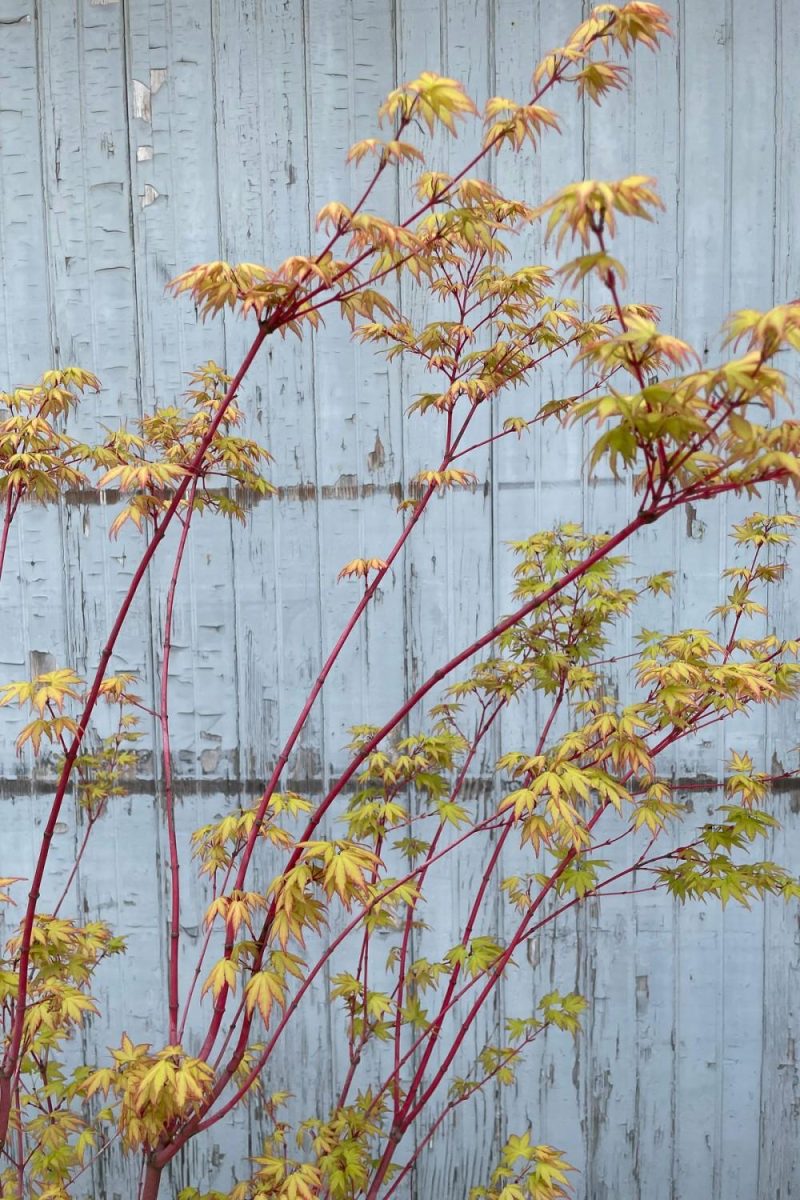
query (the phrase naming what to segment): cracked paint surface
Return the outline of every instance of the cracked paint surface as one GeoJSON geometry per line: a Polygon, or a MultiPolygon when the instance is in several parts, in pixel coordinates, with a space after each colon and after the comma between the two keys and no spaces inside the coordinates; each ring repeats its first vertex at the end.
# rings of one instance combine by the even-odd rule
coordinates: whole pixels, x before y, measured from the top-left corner
{"type": "MultiPolygon", "coordinates": [[[[582,0],[251,0],[81,0],[0,0],[0,387],[28,382],[50,365],[78,361],[105,384],[92,415],[111,427],[180,393],[188,370],[210,358],[235,367],[249,334],[233,322],[198,325],[190,305],[167,299],[164,283],[189,264],[219,258],[273,263],[308,246],[317,209],[331,198],[352,199],[359,177],[343,163],[348,145],[373,133],[375,109],[396,80],[430,69],[459,77],[481,103],[492,90],[524,96],[535,59],[582,18],[582,0]]],[[[524,995],[511,979],[501,1001],[504,1014],[528,1012],[533,994],[555,987],[583,989],[592,1001],[586,1035],[574,1044],[548,1034],[514,1089],[485,1097],[464,1115],[459,1139],[438,1140],[422,1159],[413,1196],[459,1200],[492,1158],[504,1130],[526,1126],[568,1151],[580,1200],[790,1200],[800,1179],[799,958],[796,915],[776,902],[751,912],[675,909],[658,896],[590,904],[530,948],[524,995]]],[[[198,521],[178,597],[171,690],[180,836],[251,799],[270,769],[315,673],[350,610],[353,592],[332,586],[341,564],[361,553],[380,554],[395,535],[404,482],[430,463],[431,425],[404,417],[420,381],[351,344],[347,329],[332,322],[314,343],[277,342],[260,360],[242,396],[254,434],[275,454],[276,497],[250,505],[247,530],[198,521]]],[[[800,96],[789,64],[796,0],[673,0],[680,36],[657,57],[637,60],[632,91],[586,113],[564,106],[564,139],[546,142],[535,164],[493,159],[499,184],[534,201],[573,179],[641,172],[657,175],[668,211],[617,248],[642,299],[662,305],[667,326],[709,348],[727,310],[772,303],[800,290],[795,201],[800,188],[800,96]]],[[[568,517],[605,530],[630,502],[609,478],[579,484],[587,447],[577,431],[503,442],[472,464],[485,487],[435,503],[414,547],[346,654],[290,768],[290,786],[314,793],[343,762],[347,725],[385,714],[437,664],[507,608],[511,564],[503,543],[568,517]]],[[[68,493],[59,511],[28,507],[16,527],[5,588],[0,597],[0,672],[3,682],[55,664],[90,669],[138,558],[135,536],[106,541],[118,497],[68,493]]],[[[103,837],[80,880],[79,902],[129,935],[134,970],[115,964],[104,977],[90,1047],[100,1056],[117,1032],[118,998],[125,994],[130,1034],[145,1036],[162,1018],[164,913],[156,892],[143,895],[130,863],[148,864],[166,895],[151,729],[136,782],[104,821],[103,837]]],[[[677,622],[701,624],[719,599],[725,529],[741,514],[733,501],[718,512],[689,510],[637,543],[637,571],[661,568],[665,545],[678,562],[677,622]]],[[[32,828],[45,811],[50,778],[14,756],[13,713],[2,709],[2,857],[29,860],[32,828]]],[[[175,1186],[226,1186],[259,1135],[258,1119],[242,1112],[209,1143],[196,1143],[176,1171],[175,1186]]],[[[309,1108],[328,1096],[335,1057],[321,995],[298,1032],[285,1064],[309,1108]]],[[[117,664],[151,678],[170,564],[166,559],[154,568],[120,643],[117,664]]],[[[736,730],[736,747],[787,764],[800,738],[796,713],[785,712],[736,730]]],[[[85,1196],[130,1197],[133,1169],[112,1149],[86,1181],[85,1196]]],[[[675,759],[678,779],[716,779],[729,744],[720,736],[675,759]]],[[[786,825],[771,851],[780,861],[800,861],[796,793],[774,798],[786,825]]],[[[78,835],[71,817],[57,832],[53,877],[69,869],[78,835]]],[[[447,913],[473,868],[466,858],[430,904],[447,913]]],[[[507,744],[524,744],[538,715],[520,708],[503,725],[507,744]]],[[[373,202],[391,214],[406,191],[385,179],[373,202]]],[[[769,618],[789,634],[795,606],[787,592],[769,618]]],[[[558,377],[544,376],[541,396],[518,396],[520,409],[550,399],[558,377]]],[[[471,145],[466,132],[437,165],[447,171],[471,145]]],[[[200,923],[186,903],[187,971],[200,923]]],[[[476,417],[477,442],[491,431],[489,408],[476,417]]],[[[486,792],[489,759],[479,764],[474,794],[486,792]]]]}

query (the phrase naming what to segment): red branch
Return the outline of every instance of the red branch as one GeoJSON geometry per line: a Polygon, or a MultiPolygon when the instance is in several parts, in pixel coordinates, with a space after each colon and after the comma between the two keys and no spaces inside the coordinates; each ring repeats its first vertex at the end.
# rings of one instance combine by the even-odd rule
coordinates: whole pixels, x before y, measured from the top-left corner
{"type": "Polygon", "coordinates": [[[11,1113],[12,1099],[11,1081],[16,1071],[23,1035],[27,996],[31,941],[38,900],[55,830],[76,760],[98,698],[109,662],[124,624],[150,563],[196,474],[226,412],[268,334],[268,329],[263,327],[258,330],[250,348],[201,440],[184,476],[179,483],[159,525],[148,544],[132,578],[100,657],[75,734],[67,751],[42,837],[23,919],[17,968],[18,992],[15,1001],[12,1030],[0,1071],[0,1144],[5,1142],[11,1113]]]}

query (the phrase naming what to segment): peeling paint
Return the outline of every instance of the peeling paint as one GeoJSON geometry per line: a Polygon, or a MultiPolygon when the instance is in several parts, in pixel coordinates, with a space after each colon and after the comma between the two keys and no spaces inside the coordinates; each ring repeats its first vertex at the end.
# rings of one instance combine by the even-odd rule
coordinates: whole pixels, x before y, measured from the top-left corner
{"type": "MultiPolygon", "coordinates": [[[[316,500],[350,500],[385,496],[394,503],[401,501],[405,492],[400,481],[387,484],[376,484],[368,482],[359,482],[355,474],[341,475],[335,484],[324,484],[320,489],[311,481],[293,485],[278,485],[273,493],[263,495],[243,489],[237,492],[237,498],[249,509],[274,501],[307,503],[316,500]]],[[[115,489],[69,489],[63,493],[63,501],[68,507],[85,505],[94,506],[112,505],[121,501],[121,494],[115,489]]],[[[209,495],[217,494],[218,489],[208,488],[209,495]]]]}
{"type": "Polygon", "coordinates": [[[30,670],[32,678],[38,675],[51,672],[57,668],[57,664],[55,655],[48,651],[43,651],[32,649],[29,653],[30,670]]]}
{"type": "Polygon", "coordinates": [[[636,975],[636,1005],[637,1015],[642,1015],[647,1010],[649,998],[649,981],[647,975],[636,975]]]}
{"type": "Polygon", "coordinates": [[[163,68],[151,68],[150,73],[150,91],[151,97],[156,95],[165,82],[168,76],[168,71],[163,68]]]}
{"type": "Polygon", "coordinates": [[[151,123],[151,94],[148,85],[137,79],[132,79],[132,106],[134,118],[142,120],[148,123],[151,123]]]}
{"type": "Polygon", "coordinates": [[[156,188],[150,184],[145,184],[143,192],[140,199],[142,209],[146,208],[152,204],[158,199],[160,194],[156,188]]]}
{"type": "Polygon", "coordinates": [[[690,503],[686,505],[686,536],[691,539],[698,541],[702,540],[706,530],[706,525],[702,520],[698,519],[696,506],[690,503]]]}
{"type": "Polygon", "coordinates": [[[217,770],[220,760],[220,751],[216,748],[206,748],[199,755],[202,772],[206,775],[211,775],[217,770]]]}
{"type": "Polygon", "coordinates": [[[383,467],[386,459],[385,450],[378,431],[376,431],[375,443],[372,451],[367,456],[367,463],[369,471],[374,471],[383,467]]]}
{"type": "Polygon", "coordinates": [[[334,487],[334,495],[340,499],[354,499],[358,498],[360,489],[358,479],[355,474],[343,473],[339,477],[334,487]]]}

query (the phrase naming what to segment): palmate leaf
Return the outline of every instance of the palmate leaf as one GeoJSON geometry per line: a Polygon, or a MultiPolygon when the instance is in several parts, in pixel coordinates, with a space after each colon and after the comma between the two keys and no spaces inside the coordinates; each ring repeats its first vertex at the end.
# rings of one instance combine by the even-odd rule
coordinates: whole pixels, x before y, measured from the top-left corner
{"type": "Polygon", "coordinates": [[[286,994],[283,981],[274,971],[262,970],[255,973],[245,986],[245,1003],[248,1014],[257,1008],[265,1025],[269,1023],[270,1015],[273,1007],[276,1003],[280,1008],[284,1008],[286,1003],[286,994]]]}
{"type": "Polygon", "coordinates": [[[452,134],[456,133],[455,118],[478,113],[474,103],[467,95],[459,81],[424,71],[417,79],[391,93],[379,110],[379,120],[395,123],[399,121],[406,122],[413,116],[419,116],[431,133],[438,123],[452,134]]]}
{"type": "Polygon", "coordinates": [[[372,558],[366,559],[358,558],[352,560],[344,565],[338,573],[337,580],[341,580],[347,578],[362,578],[366,579],[370,572],[378,572],[386,570],[387,564],[384,560],[377,558],[372,558]]]}
{"type": "Polygon", "coordinates": [[[7,684],[0,688],[0,706],[11,703],[26,704],[35,709],[42,716],[49,704],[61,711],[67,698],[79,699],[81,694],[78,689],[85,682],[69,668],[63,668],[38,675],[32,681],[20,681],[7,684]]]}
{"type": "Polygon", "coordinates": [[[239,976],[239,969],[236,963],[230,958],[221,958],[214,966],[209,973],[203,985],[202,994],[211,991],[213,998],[216,999],[224,987],[235,992],[239,976]]]}

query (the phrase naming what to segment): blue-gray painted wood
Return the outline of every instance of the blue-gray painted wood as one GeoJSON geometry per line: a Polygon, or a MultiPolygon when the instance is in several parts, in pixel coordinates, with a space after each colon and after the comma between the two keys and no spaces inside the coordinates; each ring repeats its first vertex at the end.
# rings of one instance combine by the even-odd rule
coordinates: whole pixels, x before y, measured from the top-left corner
{"type": "MultiPolygon", "coordinates": [[[[524,96],[534,61],[583,16],[583,0],[152,0],[0,0],[0,387],[29,382],[49,365],[74,361],[97,372],[105,385],[83,429],[130,419],[181,392],[187,371],[209,357],[235,367],[248,332],[231,319],[198,325],[190,304],[167,299],[163,284],[185,266],[214,257],[273,263],[314,243],[313,215],[328,198],[353,199],[361,175],[343,160],[351,142],[372,133],[375,108],[394,82],[430,68],[462,79],[479,102],[494,93],[524,96]]],[[[677,907],[653,895],[593,902],[535,945],[486,1021],[521,1010],[552,984],[585,990],[593,1006],[577,1045],[548,1034],[511,1092],[483,1097],[422,1156],[414,1196],[458,1198],[483,1174],[505,1132],[524,1126],[567,1150],[585,1200],[788,1200],[800,1191],[798,912],[775,901],[748,911],[677,907]]],[[[254,368],[243,396],[255,433],[275,454],[280,497],[255,505],[244,531],[205,519],[194,528],[176,615],[171,693],[182,846],[193,828],[256,794],[292,724],[307,687],[350,610],[355,586],[333,582],[347,558],[382,554],[397,533],[396,491],[430,460],[430,427],[403,414],[419,382],[407,365],[388,364],[355,347],[333,319],[315,340],[276,342],[254,368]]],[[[546,140],[537,156],[492,161],[499,184],[533,202],[575,177],[654,173],[668,207],[655,226],[623,231],[619,244],[637,298],[661,304],[667,325],[710,352],[727,311],[787,299],[800,293],[796,198],[800,189],[800,97],[792,52],[800,0],[673,0],[677,36],[656,56],[636,54],[631,90],[595,110],[559,97],[565,136],[546,140]]],[[[504,541],[569,517],[606,529],[630,511],[631,499],[607,478],[581,482],[587,440],[580,430],[500,443],[470,464],[487,486],[437,503],[314,711],[292,765],[292,776],[318,787],[345,761],[346,726],[388,714],[408,690],[506,608],[512,572],[504,541]]],[[[107,541],[112,510],[86,496],[51,510],[26,508],[16,524],[0,606],[0,670],[4,681],[53,664],[90,669],[136,562],[135,536],[107,541]]],[[[143,786],[105,817],[79,874],[77,903],[128,935],[130,954],[103,971],[86,1053],[101,1057],[123,1023],[137,1040],[162,1037],[167,879],[150,759],[142,764],[143,786]]],[[[727,530],[743,509],[736,503],[687,514],[637,539],[635,572],[678,564],[674,623],[701,623],[720,598],[727,530]]],[[[15,716],[2,709],[2,870],[31,861],[51,777],[14,756],[15,716]]],[[[342,1064],[321,993],[271,1074],[271,1086],[291,1086],[305,1112],[325,1103],[342,1064]]],[[[740,723],[674,755],[679,776],[716,775],[730,746],[749,749],[759,764],[789,766],[800,737],[793,709],[740,723]]],[[[176,1184],[229,1184],[258,1146],[259,1120],[243,1109],[177,1165],[176,1184]]],[[[150,682],[158,660],[169,552],[154,567],[120,642],[116,662],[150,682]]],[[[75,1195],[134,1196],[134,1170],[112,1149],[75,1195]]],[[[800,858],[800,836],[793,798],[778,795],[774,855],[791,864],[800,858]]],[[[60,826],[47,887],[54,896],[83,832],[73,813],[60,826]]],[[[509,714],[481,769],[503,745],[523,744],[541,716],[532,705],[509,714]]],[[[186,870],[184,979],[191,970],[204,898],[186,870]]],[[[435,883],[430,911],[448,914],[473,866],[467,858],[435,883]]],[[[768,623],[790,634],[797,614],[790,586],[774,596],[768,623]]],[[[406,178],[382,181],[375,205],[393,215],[404,201],[406,178]]],[[[473,135],[435,144],[442,170],[460,161],[473,135]]],[[[562,383],[557,367],[520,404],[547,399],[562,383]]],[[[439,923],[426,944],[432,954],[452,944],[456,931],[439,923]]],[[[535,261],[543,252],[535,231],[521,247],[535,261]]],[[[479,432],[486,437],[499,418],[486,409],[479,432]]],[[[623,626],[620,647],[632,644],[633,627],[623,626]]],[[[713,798],[698,798],[699,820],[713,798]]]]}

